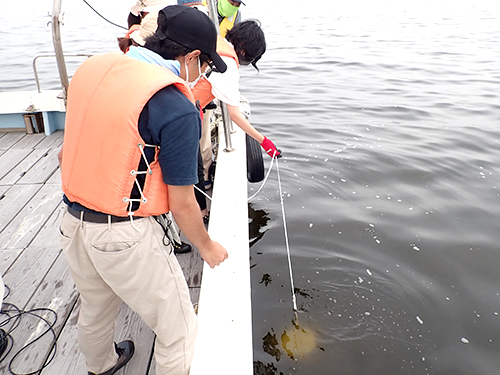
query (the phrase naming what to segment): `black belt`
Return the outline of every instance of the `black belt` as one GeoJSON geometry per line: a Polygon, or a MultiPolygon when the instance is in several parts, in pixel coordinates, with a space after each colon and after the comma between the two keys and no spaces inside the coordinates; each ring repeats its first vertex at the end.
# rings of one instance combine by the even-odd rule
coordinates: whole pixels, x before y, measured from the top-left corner
{"type": "MultiPolygon", "coordinates": [[[[112,215],[102,214],[93,213],[85,211],[78,211],[68,207],[68,212],[77,219],[81,219],[81,212],[83,212],[83,221],[87,222],[98,223],[108,223],[109,217],[111,223],[115,223],[127,221],[130,221],[130,217],[120,217],[112,215]]],[[[135,219],[139,219],[143,217],[133,217],[135,219]]]]}

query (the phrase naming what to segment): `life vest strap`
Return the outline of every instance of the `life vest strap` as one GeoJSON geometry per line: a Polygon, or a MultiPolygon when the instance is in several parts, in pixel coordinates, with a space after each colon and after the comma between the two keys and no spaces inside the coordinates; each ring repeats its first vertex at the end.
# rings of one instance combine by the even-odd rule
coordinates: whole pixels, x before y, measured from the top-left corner
{"type": "MultiPolygon", "coordinates": [[[[141,153],[142,158],[147,166],[147,171],[141,171],[131,170],[131,174],[135,176],[135,184],[138,190],[140,195],[140,199],[138,198],[136,199],[128,197],[124,197],[123,200],[125,203],[129,203],[128,208],[128,214],[131,218],[134,214],[133,210],[132,212],[133,203],[147,203],[147,198],[144,194],[143,190],[137,178],[137,175],[141,175],[146,174],[152,175],[153,171],[150,166],[150,164],[145,154],[144,149],[145,147],[149,147],[159,149],[159,147],[155,145],[146,144],[138,143],[138,147],[141,153]]],[[[156,153],[155,156],[156,159],[156,153]]]]}

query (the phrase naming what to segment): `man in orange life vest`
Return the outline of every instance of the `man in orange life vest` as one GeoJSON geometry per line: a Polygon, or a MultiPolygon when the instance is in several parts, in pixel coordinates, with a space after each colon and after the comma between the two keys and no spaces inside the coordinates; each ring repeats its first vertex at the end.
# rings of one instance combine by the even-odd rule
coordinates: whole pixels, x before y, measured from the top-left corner
{"type": "Polygon", "coordinates": [[[128,362],[135,350],[131,340],[113,344],[115,320],[123,300],[156,332],[155,354],[157,375],[188,375],[193,354],[197,323],[184,276],[171,247],[165,239],[165,229],[155,220],[155,216],[171,211],[181,230],[199,250],[202,257],[212,268],[222,263],[228,256],[226,249],[211,239],[205,229],[194,195],[192,185],[197,182],[198,147],[201,130],[199,111],[193,104],[193,97],[184,80],[193,81],[199,73],[200,54],[222,72],[227,67],[216,52],[217,37],[214,25],[206,15],[195,9],[177,5],[163,8],[158,15],[158,30],[146,40],[147,63],[119,53],[109,53],[92,57],[82,64],[75,73],[70,83],[61,169],[64,200],[67,205],[62,217],[60,230],[63,249],[69,268],[81,297],[81,307],[78,325],[80,350],[84,353],[89,375],[112,375],[128,362]],[[169,70],[167,64],[176,67],[169,70]]]}

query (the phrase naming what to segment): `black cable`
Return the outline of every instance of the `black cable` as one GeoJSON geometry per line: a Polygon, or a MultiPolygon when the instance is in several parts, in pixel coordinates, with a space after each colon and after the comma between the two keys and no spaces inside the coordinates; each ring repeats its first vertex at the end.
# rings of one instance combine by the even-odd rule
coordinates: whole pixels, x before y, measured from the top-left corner
{"type": "Polygon", "coordinates": [[[4,293],[3,299],[5,300],[5,298],[7,298],[10,294],[10,288],[6,285],[4,285],[4,289],[7,291],[4,293]]]}
{"type": "Polygon", "coordinates": [[[12,336],[13,331],[18,328],[22,317],[26,315],[34,316],[42,321],[46,324],[47,329],[35,338],[25,345],[13,355],[9,363],[9,370],[12,375],[33,375],[38,374],[51,363],[55,356],[57,348],[57,336],[54,327],[57,321],[57,314],[54,310],[47,308],[36,308],[26,311],[22,311],[16,306],[12,304],[4,302],[0,314],[7,317],[0,321],[0,327],[4,327],[11,322],[12,324],[11,328],[7,331],[0,328],[0,363],[10,354],[14,345],[14,340],[12,336]],[[26,373],[19,373],[14,371],[14,363],[23,351],[35,343],[48,333],[51,333],[53,337],[52,348],[48,357],[40,368],[34,371],[26,373]],[[42,315],[48,313],[53,315],[53,323],[42,315]]]}
{"type": "Polygon", "coordinates": [[[174,240],[170,238],[169,232],[168,234],[168,229],[172,222],[165,214],[161,215],[166,222],[165,224],[162,220],[161,220],[159,216],[154,216],[155,219],[159,225],[160,225],[164,232],[164,235],[162,239],[163,244],[167,247],[171,244],[174,245],[175,241],[172,241],[174,240]],[[168,242],[165,241],[168,240],[168,242]]]}
{"type": "Polygon", "coordinates": [[[119,25],[110,21],[103,16],[95,9],[85,0],[83,0],[85,4],[86,4],[98,15],[106,21],[111,24],[118,27],[123,29],[128,30],[126,27],[119,25]]]}

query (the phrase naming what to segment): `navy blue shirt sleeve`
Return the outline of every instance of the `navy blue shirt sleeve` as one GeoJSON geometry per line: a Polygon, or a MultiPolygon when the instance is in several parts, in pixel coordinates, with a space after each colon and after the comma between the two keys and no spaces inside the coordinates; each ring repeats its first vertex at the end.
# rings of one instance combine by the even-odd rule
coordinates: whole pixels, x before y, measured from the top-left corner
{"type": "Polygon", "coordinates": [[[157,92],[148,102],[141,113],[139,120],[139,132],[146,143],[160,146],[159,161],[163,176],[163,181],[168,185],[184,186],[196,184],[198,180],[197,167],[198,162],[199,142],[201,135],[201,121],[199,112],[196,108],[175,86],[171,85],[157,92]]]}

